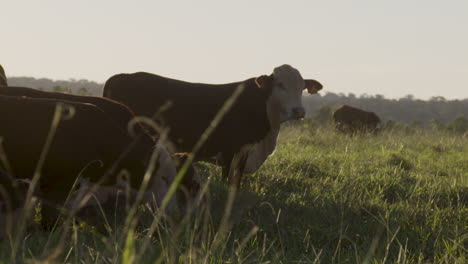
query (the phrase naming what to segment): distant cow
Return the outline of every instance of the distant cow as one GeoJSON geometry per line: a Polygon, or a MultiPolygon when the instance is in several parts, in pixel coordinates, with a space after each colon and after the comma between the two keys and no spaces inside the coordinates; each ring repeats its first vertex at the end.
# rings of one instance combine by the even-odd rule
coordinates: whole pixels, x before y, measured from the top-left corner
{"type": "Polygon", "coordinates": [[[363,132],[376,132],[380,126],[381,122],[380,118],[373,112],[366,111],[347,105],[343,105],[335,109],[333,117],[336,127],[339,131],[352,133],[363,132]]]}
{"type": "Polygon", "coordinates": [[[168,103],[172,103],[170,107],[161,113],[161,117],[157,120],[159,124],[169,128],[169,138],[176,147],[176,151],[191,152],[217,113],[238,87],[242,85],[244,89],[209,137],[196,155],[197,159],[209,161],[215,156],[221,157],[219,162],[223,169],[223,175],[230,178],[234,186],[239,186],[248,154],[255,144],[266,145],[267,152],[262,152],[260,165],[275,148],[277,137],[281,123],[293,119],[300,119],[304,117],[305,113],[301,100],[302,93],[305,88],[311,93],[317,93],[323,86],[315,80],[304,80],[298,71],[287,64],[274,69],[273,73],[269,76],[265,75],[239,82],[218,85],[198,83],[191,83],[142,72],[131,74],[119,74],[112,77],[106,82],[103,96],[122,102],[131,108],[136,114],[152,117],[168,103]]]}
{"type": "MultiPolygon", "coordinates": [[[[143,178],[148,167],[154,164],[154,169],[149,176],[147,188],[143,197],[143,202],[150,202],[155,201],[160,204],[169,186],[175,178],[176,170],[169,154],[161,144],[154,145],[142,140],[135,140],[119,128],[113,120],[95,105],[48,99],[34,99],[23,97],[0,96],[0,136],[5,158],[1,159],[0,168],[16,179],[32,179],[37,169],[40,174],[39,189],[42,199],[62,206],[75,182],[78,181],[78,189],[86,190],[88,186],[93,186],[88,190],[95,190],[100,201],[105,201],[110,189],[117,191],[123,188],[138,190],[143,182],[143,178]],[[50,135],[52,125],[54,120],[59,120],[54,133],[50,135]],[[152,155],[158,155],[154,163],[150,163],[152,155]],[[51,135],[50,145],[46,145],[47,139],[51,135]],[[53,118],[61,116],[60,120],[53,118]]],[[[174,198],[171,202],[167,212],[178,211],[174,198]]]]}
{"type": "Polygon", "coordinates": [[[5,72],[1,64],[0,67],[0,86],[5,86],[9,85],[7,84],[7,80],[5,72]]]}

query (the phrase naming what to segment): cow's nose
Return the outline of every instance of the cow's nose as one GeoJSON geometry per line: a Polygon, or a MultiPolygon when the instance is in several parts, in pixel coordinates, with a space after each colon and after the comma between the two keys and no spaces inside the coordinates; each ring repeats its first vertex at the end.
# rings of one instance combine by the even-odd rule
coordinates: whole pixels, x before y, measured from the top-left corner
{"type": "Polygon", "coordinates": [[[292,111],[295,119],[301,119],[305,117],[305,109],[302,107],[295,107],[297,108],[293,108],[292,111]]]}

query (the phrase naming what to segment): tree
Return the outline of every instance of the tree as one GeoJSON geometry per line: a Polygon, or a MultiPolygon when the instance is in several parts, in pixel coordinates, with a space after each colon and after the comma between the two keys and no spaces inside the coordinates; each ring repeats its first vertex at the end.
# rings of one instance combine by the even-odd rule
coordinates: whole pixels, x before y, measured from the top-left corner
{"type": "Polygon", "coordinates": [[[411,122],[410,125],[412,128],[419,128],[417,129],[423,128],[423,126],[422,122],[418,120],[415,120],[411,122]]]}
{"type": "Polygon", "coordinates": [[[318,110],[314,118],[319,124],[326,124],[331,123],[333,110],[331,105],[325,105],[318,109],[318,110]]]}
{"type": "Polygon", "coordinates": [[[383,129],[395,129],[398,125],[398,124],[395,120],[391,119],[386,122],[385,123],[383,127],[385,128],[383,129]]]}
{"type": "Polygon", "coordinates": [[[81,87],[83,88],[80,88],[77,92],[78,95],[86,96],[91,94],[86,90],[88,89],[81,87]]]}
{"type": "Polygon", "coordinates": [[[448,129],[453,132],[462,134],[468,131],[468,121],[464,116],[460,116],[456,118],[451,122],[447,125],[447,127],[448,129]]]}
{"type": "Polygon", "coordinates": [[[414,95],[410,94],[409,94],[405,96],[401,99],[403,100],[414,101],[415,99],[414,95]]]}
{"type": "Polygon", "coordinates": [[[447,100],[442,96],[434,96],[430,98],[430,101],[435,102],[444,102],[447,100]]]}
{"type": "Polygon", "coordinates": [[[72,90],[66,87],[58,86],[59,85],[53,87],[53,89],[54,92],[69,93],[73,93],[70,91],[72,90]]]}
{"type": "Polygon", "coordinates": [[[433,130],[441,130],[445,129],[445,127],[439,120],[433,119],[430,121],[430,125],[433,130]]]}

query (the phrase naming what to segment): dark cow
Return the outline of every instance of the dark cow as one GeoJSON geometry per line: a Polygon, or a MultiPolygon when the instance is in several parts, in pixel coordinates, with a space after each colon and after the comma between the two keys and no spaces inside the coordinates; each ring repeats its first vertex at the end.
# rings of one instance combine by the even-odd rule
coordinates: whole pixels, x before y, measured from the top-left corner
{"type": "MultiPolygon", "coordinates": [[[[154,169],[150,175],[147,189],[143,197],[143,202],[153,202],[153,197],[157,204],[161,202],[176,173],[175,167],[166,149],[160,144],[154,145],[142,140],[135,140],[126,133],[99,108],[92,104],[78,103],[68,101],[48,99],[35,99],[23,97],[0,96],[0,136],[5,158],[1,160],[0,168],[17,179],[32,179],[37,169],[40,174],[39,187],[41,198],[52,204],[63,205],[76,180],[79,191],[72,192],[72,197],[83,197],[82,193],[94,194],[99,202],[105,203],[111,194],[121,190],[135,190],[139,189],[148,166],[154,164],[154,169]],[[61,118],[57,125],[48,149],[46,149],[46,144],[54,118],[61,114],[61,118]],[[158,155],[154,163],[150,163],[152,155],[158,155]],[[43,161],[42,167],[37,166],[43,161]]],[[[168,208],[168,212],[178,211],[174,197],[168,208]]],[[[72,200],[67,205],[76,205],[72,200]]],[[[81,205],[87,201],[80,201],[81,205]]]]}
{"type": "Polygon", "coordinates": [[[5,86],[9,85],[7,84],[7,80],[5,72],[1,64],[0,67],[0,86],[5,86]]]}
{"type": "Polygon", "coordinates": [[[347,105],[342,105],[335,109],[333,116],[334,121],[337,129],[342,132],[348,133],[369,132],[375,132],[379,129],[381,122],[380,118],[373,112],[366,111],[347,105]]]}
{"type": "Polygon", "coordinates": [[[176,147],[176,151],[191,152],[217,113],[234,92],[240,85],[244,86],[243,91],[227,112],[196,155],[197,160],[210,160],[215,156],[221,157],[220,164],[223,168],[223,175],[229,177],[235,187],[239,185],[248,155],[254,145],[269,145],[261,148],[269,150],[260,154],[262,162],[257,162],[252,166],[259,166],[275,148],[280,125],[284,121],[304,118],[305,112],[301,100],[302,93],[305,88],[311,93],[316,93],[322,88],[321,84],[314,80],[304,80],[296,69],[288,65],[284,65],[274,69],[273,73],[269,77],[265,75],[240,82],[219,85],[196,83],[191,83],[142,72],[131,74],[119,74],[112,77],[106,82],[103,96],[122,102],[131,108],[136,114],[152,117],[169,102],[171,106],[163,112],[157,120],[160,124],[169,128],[169,138],[176,147]]]}
{"type": "MultiPolygon", "coordinates": [[[[135,125],[131,126],[133,120],[135,116],[133,112],[126,106],[118,102],[106,98],[93,96],[84,96],[55,92],[50,92],[24,87],[4,86],[6,87],[0,87],[0,95],[9,96],[23,96],[32,98],[47,99],[54,99],[63,100],[80,103],[87,103],[95,105],[99,108],[122,129],[129,132],[133,135],[139,132],[145,134],[142,130],[141,124],[135,122],[135,125]]],[[[146,138],[147,140],[151,139],[146,138]]]]}
{"type": "MultiPolygon", "coordinates": [[[[142,126],[140,122],[136,122],[134,113],[126,106],[116,101],[107,98],[91,96],[84,96],[55,92],[48,92],[25,87],[17,87],[9,86],[9,87],[0,87],[0,95],[15,96],[23,96],[32,98],[49,99],[56,99],[69,101],[79,103],[89,103],[94,105],[101,109],[109,118],[111,120],[115,122],[117,126],[130,136],[138,136],[140,140],[146,142],[146,144],[156,144],[157,136],[152,138],[142,126]]],[[[181,182],[187,184],[193,182],[201,181],[197,171],[192,166],[188,172],[183,176],[187,179],[181,182]]],[[[182,187],[194,192],[198,191],[199,184],[192,185],[185,185],[182,187]]]]}

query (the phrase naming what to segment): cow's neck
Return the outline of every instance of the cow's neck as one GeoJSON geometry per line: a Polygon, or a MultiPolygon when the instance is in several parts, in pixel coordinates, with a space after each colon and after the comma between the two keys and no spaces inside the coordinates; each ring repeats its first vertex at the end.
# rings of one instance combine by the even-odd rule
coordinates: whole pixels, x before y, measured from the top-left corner
{"type": "Polygon", "coordinates": [[[257,171],[262,165],[265,161],[274,151],[276,147],[277,139],[279,133],[279,129],[271,129],[266,136],[253,147],[249,154],[246,165],[244,171],[247,173],[253,173],[257,171]]]}
{"type": "Polygon", "coordinates": [[[265,161],[274,151],[276,147],[277,139],[279,133],[280,127],[280,111],[278,105],[273,103],[271,95],[267,100],[266,107],[268,120],[270,125],[270,129],[268,130],[266,135],[258,142],[255,145],[250,152],[245,169],[245,173],[253,173],[258,170],[265,161]]]}
{"type": "Polygon", "coordinates": [[[273,96],[269,96],[267,99],[266,104],[267,115],[270,126],[272,130],[277,130],[279,131],[281,121],[280,116],[280,108],[279,104],[274,101],[273,96]]]}

